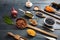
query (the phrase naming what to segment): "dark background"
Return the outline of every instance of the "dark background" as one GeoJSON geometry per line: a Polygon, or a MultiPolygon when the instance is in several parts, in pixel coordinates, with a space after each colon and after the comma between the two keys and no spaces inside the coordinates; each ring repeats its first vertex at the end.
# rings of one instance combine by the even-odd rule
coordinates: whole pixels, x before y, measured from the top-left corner
{"type": "MultiPolygon", "coordinates": [[[[12,7],[14,7],[18,11],[18,18],[21,17],[24,15],[22,14],[23,12],[22,12],[18,10],[20,8],[24,10],[28,10],[32,12],[35,18],[39,18],[35,16],[35,12],[33,11],[33,8],[34,6],[39,6],[41,9],[44,9],[44,8],[46,5],[50,5],[51,4],[51,2],[56,2],[56,3],[60,3],[60,1],[59,0],[31,0],[32,3],[33,3],[33,5],[32,8],[29,9],[25,7],[25,3],[27,0],[0,0],[0,40],[13,40],[13,38],[10,37],[7,35],[7,32],[12,32],[16,34],[19,34],[25,37],[27,37],[29,40],[47,40],[44,37],[40,35],[40,33],[37,33],[37,36],[32,38],[28,36],[27,36],[26,29],[23,30],[18,29],[15,25],[8,25],[4,23],[3,18],[4,15],[9,15],[10,16],[11,13],[10,13],[12,7]]],[[[53,32],[55,34],[58,35],[58,39],[57,40],[59,40],[60,39],[60,24],[57,24],[57,23],[53,27],[56,30],[53,32]]],[[[43,22],[44,21],[44,18],[41,18],[39,20],[37,20],[38,21],[38,24],[39,26],[36,26],[42,29],[43,29],[41,26],[43,26],[43,23],[45,23],[43,22]]],[[[47,17],[51,17],[52,16],[46,15],[45,13],[44,15],[47,17]]],[[[14,20],[14,23],[16,19],[11,19],[14,20]]],[[[57,21],[60,21],[60,20],[57,20],[57,21]]],[[[56,19],[55,19],[56,20],[56,19]]]]}

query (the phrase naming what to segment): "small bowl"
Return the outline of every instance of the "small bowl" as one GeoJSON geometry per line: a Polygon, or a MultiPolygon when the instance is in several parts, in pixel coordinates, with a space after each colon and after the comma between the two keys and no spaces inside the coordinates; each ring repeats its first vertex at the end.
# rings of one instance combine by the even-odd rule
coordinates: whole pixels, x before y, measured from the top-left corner
{"type": "Polygon", "coordinates": [[[31,8],[33,4],[30,2],[26,2],[26,7],[30,8],[30,6],[31,8]]]}
{"type": "MultiPolygon", "coordinates": [[[[44,19],[44,24],[48,26],[53,26],[56,22],[53,18],[49,17],[44,19]],[[49,19],[53,21],[55,23],[51,24],[48,24],[46,21],[46,19],[49,19]]],[[[50,20],[50,22],[51,22],[51,21],[50,20]]]]}

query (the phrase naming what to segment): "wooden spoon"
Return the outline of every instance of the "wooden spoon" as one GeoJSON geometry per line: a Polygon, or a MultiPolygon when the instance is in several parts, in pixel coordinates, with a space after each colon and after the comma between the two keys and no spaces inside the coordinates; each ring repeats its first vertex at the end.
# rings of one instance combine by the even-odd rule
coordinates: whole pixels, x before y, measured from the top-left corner
{"type": "Polygon", "coordinates": [[[34,27],[28,24],[27,27],[30,28],[31,28],[42,33],[52,37],[55,38],[57,38],[57,36],[51,33],[45,31],[36,27],[34,27]]]}
{"type": "MultiPolygon", "coordinates": [[[[53,37],[53,38],[57,38],[57,36],[51,33],[45,31],[36,27],[32,26],[28,24],[27,25],[27,21],[26,20],[22,18],[22,21],[23,19],[26,23],[26,26],[24,27],[21,26],[21,27],[19,26],[20,29],[22,27],[22,29],[27,27],[35,30],[47,35],[53,37]]],[[[17,22],[17,21],[16,20],[16,22],[17,22]]]]}

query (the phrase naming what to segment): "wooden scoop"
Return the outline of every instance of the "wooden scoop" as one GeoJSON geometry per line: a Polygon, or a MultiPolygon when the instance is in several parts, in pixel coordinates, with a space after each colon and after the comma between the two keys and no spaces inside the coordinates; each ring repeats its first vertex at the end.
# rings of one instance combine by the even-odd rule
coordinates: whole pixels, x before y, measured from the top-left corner
{"type": "Polygon", "coordinates": [[[60,12],[59,12],[54,8],[50,6],[46,6],[45,9],[47,12],[53,12],[57,15],[60,16],[60,12]]]}
{"type": "Polygon", "coordinates": [[[8,36],[9,35],[13,37],[18,40],[21,36],[16,34],[16,35],[10,32],[8,32],[8,36]]]}
{"type": "Polygon", "coordinates": [[[51,33],[45,31],[36,27],[32,26],[28,24],[27,25],[27,21],[25,19],[21,19],[24,20],[26,23],[26,26],[24,27],[20,26],[22,27],[19,26],[19,28],[23,27],[21,28],[26,28],[27,27],[35,30],[40,32],[41,33],[45,34],[54,38],[57,38],[57,36],[51,33]]]}
{"type": "Polygon", "coordinates": [[[8,36],[9,35],[13,37],[17,40],[28,40],[28,39],[19,35],[11,33],[12,32],[8,32],[8,36]]]}

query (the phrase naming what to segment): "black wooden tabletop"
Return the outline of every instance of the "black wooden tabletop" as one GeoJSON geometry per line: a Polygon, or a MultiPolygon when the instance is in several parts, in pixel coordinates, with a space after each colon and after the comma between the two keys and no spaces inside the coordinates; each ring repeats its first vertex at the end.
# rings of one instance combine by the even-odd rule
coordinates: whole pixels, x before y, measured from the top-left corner
{"type": "MultiPolygon", "coordinates": [[[[19,29],[14,25],[6,25],[8,24],[4,23],[3,18],[4,15],[9,15],[10,17],[11,12],[11,8],[14,7],[18,12],[18,18],[22,17],[24,15],[21,13],[24,13],[18,10],[20,8],[26,11],[26,10],[31,11],[34,16],[35,19],[39,17],[36,17],[35,12],[36,11],[33,11],[34,6],[38,6],[42,9],[45,9],[43,8],[47,5],[49,5],[53,2],[60,3],[60,0],[31,0],[31,1],[33,4],[33,6],[29,9],[25,7],[25,4],[27,0],[0,0],[0,40],[14,40],[14,39],[8,36],[7,33],[8,32],[12,32],[16,34],[19,34],[23,36],[28,38],[30,40],[48,40],[42,36],[41,35],[41,34],[37,32],[37,36],[32,38],[33,37],[29,37],[26,32],[26,29],[21,30],[19,29]],[[24,32],[24,33],[23,34],[23,32],[24,32]]],[[[58,35],[58,39],[56,40],[60,40],[60,24],[56,23],[53,27],[55,30],[55,31],[51,33],[53,33],[57,35],[58,35]]],[[[44,19],[45,18],[40,18],[36,21],[38,22],[38,26],[36,26],[42,29],[44,28],[42,27],[44,22],[43,23],[44,19]]],[[[43,14],[47,17],[52,17],[46,14],[43,14]]],[[[60,20],[58,20],[53,17],[56,21],[60,22],[60,20]]],[[[11,19],[14,20],[14,23],[16,19],[11,19]]]]}

